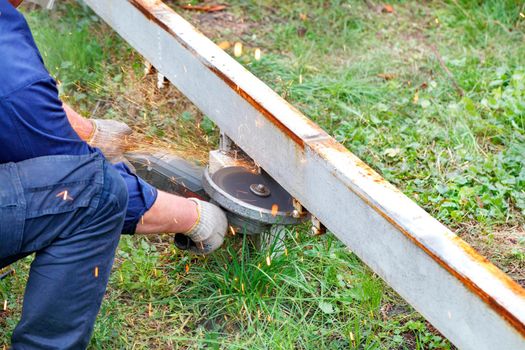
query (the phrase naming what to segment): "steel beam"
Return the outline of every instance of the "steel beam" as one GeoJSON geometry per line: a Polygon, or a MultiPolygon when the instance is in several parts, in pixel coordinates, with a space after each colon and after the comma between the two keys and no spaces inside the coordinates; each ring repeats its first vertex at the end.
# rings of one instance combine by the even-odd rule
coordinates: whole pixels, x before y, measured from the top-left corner
{"type": "Polygon", "coordinates": [[[84,0],[87,4],[219,126],[237,144],[297,199],[370,267],[460,349],[525,349],[525,290],[394,187],[234,60],[161,1],[149,0],[84,0]]]}

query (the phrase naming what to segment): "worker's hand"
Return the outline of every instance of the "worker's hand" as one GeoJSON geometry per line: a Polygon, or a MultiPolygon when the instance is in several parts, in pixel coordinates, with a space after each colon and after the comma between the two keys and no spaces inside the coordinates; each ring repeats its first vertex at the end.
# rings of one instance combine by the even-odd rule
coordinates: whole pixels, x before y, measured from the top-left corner
{"type": "Polygon", "coordinates": [[[178,248],[189,250],[196,254],[205,255],[210,254],[221,246],[223,242],[228,228],[228,224],[226,216],[222,209],[211,203],[199,200],[195,198],[189,198],[197,204],[197,209],[200,216],[194,226],[188,232],[181,234],[177,234],[175,238],[175,243],[178,248]]]}
{"type": "Polygon", "coordinates": [[[87,142],[92,146],[99,148],[108,159],[112,158],[116,158],[122,155],[126,150],[129,145],[128,136],[132,133],[132,129],[124,123],[113,120],[91,119],[94,128],[92,135],[87,142]]]}

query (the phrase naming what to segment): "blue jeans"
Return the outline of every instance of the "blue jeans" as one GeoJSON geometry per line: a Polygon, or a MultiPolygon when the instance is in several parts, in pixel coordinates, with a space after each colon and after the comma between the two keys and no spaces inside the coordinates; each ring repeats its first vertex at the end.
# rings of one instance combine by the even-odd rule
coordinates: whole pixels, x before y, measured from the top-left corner
{"type": "Polygon", "coordinates": [[[126,185],[121,176],[98,154],[77,156],[50,156],[35,158],[17,163],[0,164],[0,268],[32,253],[37,253],[31,267],[24,298],[22,317],[12,336],[12,349],[83,349],[87,347],[106,287],[125,216],[128,198],[126,185]]]}

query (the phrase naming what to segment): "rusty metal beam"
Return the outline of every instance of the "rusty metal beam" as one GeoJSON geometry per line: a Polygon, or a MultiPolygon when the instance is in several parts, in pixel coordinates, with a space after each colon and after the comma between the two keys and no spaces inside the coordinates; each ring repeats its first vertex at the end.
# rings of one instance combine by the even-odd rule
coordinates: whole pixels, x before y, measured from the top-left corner
{"type": "Polygon", "coordinates": [[[525,349],[525,290],[385,180],[229,56],[161,1],[149,0],[84,0],[88,5],[149,61],[227,134],[379,275],[460,349],[525,349]]]}

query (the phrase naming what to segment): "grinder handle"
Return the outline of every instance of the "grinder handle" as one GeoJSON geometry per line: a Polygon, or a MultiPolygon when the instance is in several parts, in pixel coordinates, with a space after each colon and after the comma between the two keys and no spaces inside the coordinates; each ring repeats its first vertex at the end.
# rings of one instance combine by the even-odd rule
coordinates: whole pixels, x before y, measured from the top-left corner
{"type": "Polygon", "coordinates": [[[181,233],[177,233],[174,237],[174,243],[177,248],[181,250],[189,250],[191,247],[196,246],[195,242],[194,242],[187,236],[181,233]]]}

